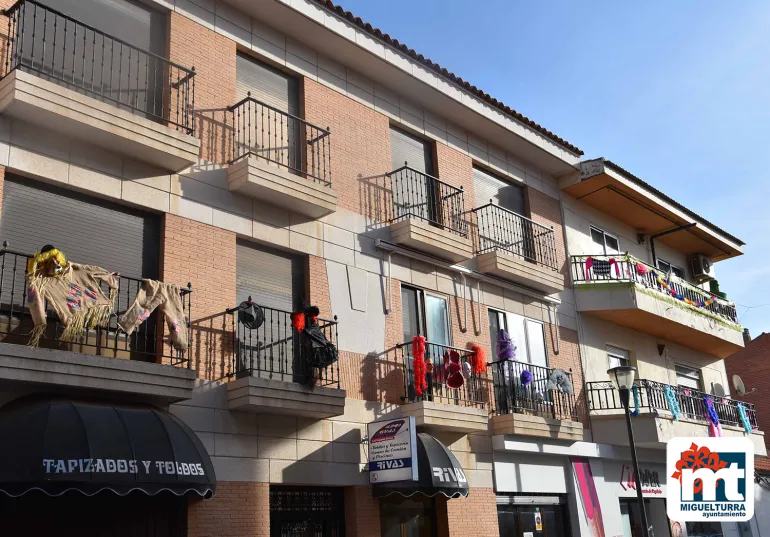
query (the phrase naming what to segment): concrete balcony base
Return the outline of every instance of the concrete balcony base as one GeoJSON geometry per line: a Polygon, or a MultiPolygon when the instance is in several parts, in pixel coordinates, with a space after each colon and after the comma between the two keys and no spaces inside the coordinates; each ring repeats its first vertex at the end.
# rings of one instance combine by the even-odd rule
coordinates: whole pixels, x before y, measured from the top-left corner
{"type": "Polygon", "coordinates": [[[423,220],[411,218],[390,224],[391,239],[393,243],[426,253],[455,263],[467,260],[474,256],[470,239],[433,225],[423,220]]]}
{"type": "Polygon", "coordinates": [[[83,139],[120,154],[169,170],[178,171],[198,161],[200,142],[197,138],[127,110],[27,72],[17,69],[0,80],[0,113],[59,132],[64,136],[83,139]]]}
{"type": "Polygon", "coordinates": [[[230,410],[235,410],[255,413],[287,415],[320,419],[338,416],[344,414],[346,391],[341,389],[318,386],[310,388],[297,383],[266,379],[249,376],[237,379],[227,384],[228,406],[230,410]]]}
{"type": "Polygon", "coordinates": [[[228,170],[228,183],[230,192],[238,192],[253,198],[259,199],[302,215],[317,219],[336,211],[337,203],[337,193],[327,185],[291,173],[283,166],[269,162],[256,156],[247,156],[231,164],[228,170]]]}
{"type": "Polygon", "coordinates": [[[518,283],[546,294],[554,294],[564,290],[564,276],[559,272],[505,252],[497,251],[490,251],[475,256],[479,272],[489,274],[518,283]]]}
{"type": "Polygon", "coordinates": [[[450,404],[423,401],[401,405],[400,409],[400,417],[415,417],[416,425],[427,430],[458,433],[470,433],[486,431],[488,427],[489,415],[486,409],[475,407],[468,407],[450,404]]]}
{"type": "Polygon", "coordinates": [[[515,435],[541,437],[561,440],[582,441],[584,437],[584,429],[583,424],[579,422],[549,418],[519,413],[510,413],[510,414],[491,416],[490,425],[493,435],[515,435]]]}
{"type": "Polygon", "coordinates": [[[49,391],[68,393],[81,393],[85,391],[115,395],[135,401],[148,401],[161,406],[191,398],[197,376],[196,372],[185,367],[171,366],[125,359],[89,355],[64,350],[37,348],[7,343],[0,343],[0,384],[23,383],[49,391]]]}

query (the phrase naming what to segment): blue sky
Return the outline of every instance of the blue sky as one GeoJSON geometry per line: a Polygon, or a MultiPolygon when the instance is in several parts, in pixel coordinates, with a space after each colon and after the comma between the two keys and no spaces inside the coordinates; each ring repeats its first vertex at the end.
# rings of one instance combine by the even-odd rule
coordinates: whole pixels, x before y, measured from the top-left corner
{"type": "Polygon", "coordinates": [[[770,162],[770,2],[691,0],[635,2],[589,1],[469,0],[340,0],[344,7],[584,150],[587,158],[604,155],[745,242],[745,255],[716,264],[721,290],[737,303],[742,322],[756,336],[770,329],[770,162]]]}

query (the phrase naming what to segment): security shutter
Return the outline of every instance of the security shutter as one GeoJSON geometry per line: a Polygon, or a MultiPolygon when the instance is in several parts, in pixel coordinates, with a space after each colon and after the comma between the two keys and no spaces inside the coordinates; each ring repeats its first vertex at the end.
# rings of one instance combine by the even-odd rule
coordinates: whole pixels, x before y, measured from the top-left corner
{"type": "Polygon", "coordinates": [[[236,60],[237,101],[244,99],[251,91],[251,97],[267,104],[281,111],[286,112],[295,116],[299,116],[299,85],[297,79],[254,59],[246,54],[238,53],[236,60]]]}
{"type": "Polygon", "coordinates": [[[476,194],[476,207],[481,207],[490,203],[490,199],[497,205],[516,213],[520,215],[526,216],[526,206],[524,194],[524,189],[520,186],[504,181],[488,172],[479,168],[474,166],[473,171],[475,192],[476,194]]]}
{"type": "Polygon", "coordinates": [[[412,168],[429,175],[434,175],[433,165],[432,150],[430,142],[421,139],[397,128],[390,127],[390,135],[392,166],[393,170],[403,167],[405,162],[412,168]]]}
{"type": "Polygon", "coordinates": [[[289,312],[295,310],[297,298],[305,299],[304,258],[262,247],[246,241],[238,240],[236,254],[237,275],[236,284],[237,302],[246,301],[250,295],[256,304],[289,312]]]}
{"type": "Polygon", "coordinates": [[[158,216],[134,210],[104,201],[7,174],[4,183],[2,209],[0,219],[0,240],[9,242],[11,250],[31,254],[50,244],[63,251],[68,260],[84,264],[91,264],[135,278],[158,278],[160,242],[160,221],[158,216]]]}

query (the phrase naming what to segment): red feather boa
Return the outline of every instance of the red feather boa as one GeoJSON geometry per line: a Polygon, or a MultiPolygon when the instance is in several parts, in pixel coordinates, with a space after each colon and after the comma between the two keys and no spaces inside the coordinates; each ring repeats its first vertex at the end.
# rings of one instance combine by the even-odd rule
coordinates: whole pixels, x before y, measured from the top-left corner
{"type": "Polygon", "coordinates": [[[292,325],[297,332],[301,333],[305,326],[305,314],[302,312],[295,312],[291,314],[291,319],[292,325]]]}
{"type": "Polygon", "coordinates": [[[485,352],[484,352],[483,348],[478,345],[471,345],[469,349],[473,352],[470,357],[470,361],[473,373],[480,374],[484,372],[486,368],[485,352]]]}
{"type": "Polygon", "coordinates": [[[425,351],[426,338],[422,336],[414,336],[412,344],[413,368],[415,394],[421,396],[427,387],[426,374],[425,351]]]}

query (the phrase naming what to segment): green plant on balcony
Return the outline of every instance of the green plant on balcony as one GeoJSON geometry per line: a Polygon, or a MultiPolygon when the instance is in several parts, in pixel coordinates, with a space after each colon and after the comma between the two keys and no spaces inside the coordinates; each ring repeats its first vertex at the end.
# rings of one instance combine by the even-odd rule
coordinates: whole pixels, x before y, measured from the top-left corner
{"type": "Polygon", "coordinates": [[[719,284],[718,280],[711,280],[709,283],[709,289],[712,294],[726,300],[727,298],[727,294],[720,291],[719,284]]]}

